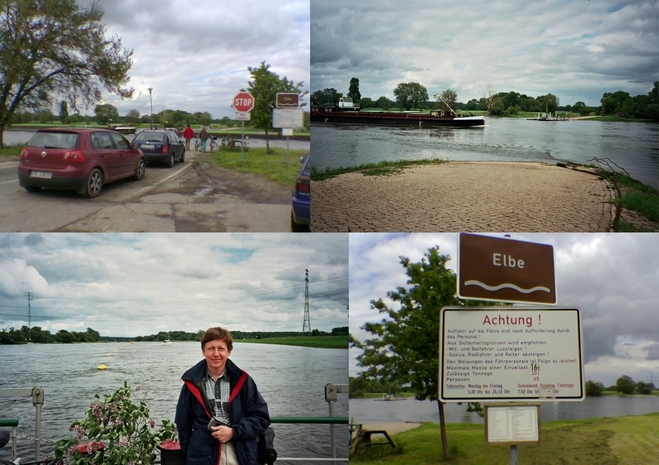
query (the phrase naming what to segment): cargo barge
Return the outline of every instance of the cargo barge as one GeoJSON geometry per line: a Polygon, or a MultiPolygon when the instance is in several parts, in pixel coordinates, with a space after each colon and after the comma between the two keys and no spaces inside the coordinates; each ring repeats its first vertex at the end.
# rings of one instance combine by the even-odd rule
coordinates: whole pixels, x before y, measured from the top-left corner
{"type": "Polygon", "coordinates": [[[471,127],[484,126],[485,122],[483,116],[457,116],[452,110],[432,110],[430,114],[414,112],[391,112],[381,111],[377,112],[365,111],[360,111],[358,107],[352,105],[352,101],[342,98],[338,106],[331,107],[313,106],[310,113],[310,122],[378,125],[401,126],[434,127],[446,126],[457,127],[471,127]]]}

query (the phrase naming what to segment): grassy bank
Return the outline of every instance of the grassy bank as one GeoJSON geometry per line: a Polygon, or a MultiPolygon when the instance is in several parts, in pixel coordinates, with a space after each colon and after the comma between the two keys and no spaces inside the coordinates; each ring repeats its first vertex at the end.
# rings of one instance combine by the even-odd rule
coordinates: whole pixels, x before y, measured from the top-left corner
{"type": "Polygon", "coordinates": [[[320,170],[312,167],[311,172],[311,180],[316,181],[321,181],[347,173],[354,172],[360,172],[364,175],[369,175],[373,176],[382,175],[389,175],[401,173],[403,169],[415,166],[447,163],[447,160],[433,159],[428,159],[424,160],[412,160],[390,161],[384,161],[377,163],[361,164],[363,165],[341,168],[320,170]]]}
{"type": "Polygon", "coordinates": [[[218,150],[213,153],[206,154],[205,158],[216,166],[235,170],[242,173],[249,173],[262,176],[271,181],[281,185],[293,187],[298,173],[301,167],[300,158],[309,152],[305,150],[290,150],[287,161],[286,149],[272,149],[270,154],[266,154],[266,148],[249,148],[242,156],[239,148],[231,150],[218,150]]]}
{"type": "MultiPolygon", "coordinates": [[[[568,464],[605,465],[659,464],[659,413],[647,415],[570,421],[558,421],[543,423],[541,429],[541,441],[539,445],[518,445],[518,462],[530,465],[564,465],[568,464]]],[[[386,446],[366,447],[361,454],[351,457],[350,463],[409,465],[435,464],[440,463],[466,465],[497,465],[509,462],[509,446],[489,446],[485,443],[484,426],[472,424],[447,424],[450,460],[444,461],[442,457],[439,424],[424,423],[421,427],[393,436],[396,450],[386,446]]]]}
{"type": "Polygon", "coordinates": [[[340,336],[296,337],[284,337],[260,339],[251,339],[242,341],[238,340],[234,342],[243,342],[269,344],[288,345],[317,348],[348,349],[348,335],[344,336],[340,336]]]}
{"type": "MultiPolygon", "coordinates": [[[[617,186],[616,191],[616,197],[614,203],[618,209],[623,208],[636,213],[641,216],[654,223],[659,223],[659,190],[639,182],[622,173],[615,173],[604,169],[600,169],[600,176],[612,185],[617,186]]],[[[639,226],[622,218],[618,220],[614,226],[615,232],[649,232],[646,228],[639,226]]]]}

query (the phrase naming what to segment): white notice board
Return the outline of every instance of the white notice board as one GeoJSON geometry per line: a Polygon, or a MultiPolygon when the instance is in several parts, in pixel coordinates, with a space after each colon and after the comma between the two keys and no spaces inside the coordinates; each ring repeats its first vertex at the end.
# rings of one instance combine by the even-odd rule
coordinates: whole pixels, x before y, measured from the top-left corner
{"type": "Polygon", "coordinates": [[[540,439],[540,404],[534,405],[485,405],[486,442],[491,443],[502,444],[506,443],[515,444],[532,442],[533,443],[539,443],[540,439]]]}
{"type": "Polygon", "coordinates": [[[443,307],[440,312],[439,357],[440,401],[445,402],[544,401],[582,401],[585,397],[582,352],[581,321],[579,308],[538,307],[443,307]]]}

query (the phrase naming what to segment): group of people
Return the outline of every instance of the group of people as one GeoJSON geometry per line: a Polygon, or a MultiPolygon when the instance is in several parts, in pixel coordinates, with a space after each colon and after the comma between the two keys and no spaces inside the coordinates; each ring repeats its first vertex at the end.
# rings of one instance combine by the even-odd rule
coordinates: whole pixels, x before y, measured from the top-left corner
{"type": "MultiPolygon", "coordinates": [[[[195,132],[188,123],[187,126],[184,130],[182,135],[185,140],[185,146],[186,150],[190,150],[190,142],[195,136],[195,132]]],[[[205,152],[206,148],[206,144],[209,137],[208,133],[205,126],[202,126],[198,136],[200,140],[200,151],[205,152]]]]}

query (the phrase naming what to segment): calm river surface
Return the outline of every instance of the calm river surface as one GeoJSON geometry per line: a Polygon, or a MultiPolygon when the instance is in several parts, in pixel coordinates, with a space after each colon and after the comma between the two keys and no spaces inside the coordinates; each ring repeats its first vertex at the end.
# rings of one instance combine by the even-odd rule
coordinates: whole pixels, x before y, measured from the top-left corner
{"type": "Polygon", "coordinates": [[[321,169],[353,166],[381,161],[410,160],[433,158],[461,161],[502,161],[558,163],[567,161],[581,164],[594,164],[593,157],[600,159],[608,158],[624,169],[634,178],[655,188],[659,187],[659,125],[652,123],[633,123],[586,121],[543,122],[508,118],[486,118],[486,126],[478,128],[398,128],[375,126],[313,123],[311,129],[311,152],[314,167],[321,169]]]}
{"type": "MultiPolygon", "coordinates": [[[[542,421],[585,419],[603,417],[610,417],[632,415],[640,415],[659,411],[659,397],[655,396],[641,397],[626,397],[605,396],[601,397],[590,397],[581,402],[543,402],[541,406],[542,421]]],[[[368,399],[351,399],[350,404],[350,417],[354,419],[356,423],[421,421],[439,423],[437,402],[409,400],[387,401],[368,399]]],[[[445,409],[447,423],[483,423],[483,419],[475,413],[466,412],[466,404],[447,403],[445,409]]]]}
{"type": "MultiPolygon", "coordinates": [[[[149,407],[151,416],[159,424],[162,419],[174,420],[176,405],[182,382],[182,373],[203,358],[198,342],[175,342],[171,345],[149,342],[132,343],[106,343],[63,345],[0,345],[0,388],[23,388],[41,386],[46,395],[42,418],[42,437],[52,439],[59,439],[73,435],[67,430],[70,422],[83,418],[96,393],[102,396],[113,392],[127,381],[131,387],[142,385],[147,391],[145,401],[149,407]],[[108,367],[106,371],[96,369],[101,363],[108,367]]],[[[324,397],[325,384],[348,384],[348,351],[337,349],[317,349],[300,347],[243,343],[235,343],[231,359],[254,378],[269,407],[270,416],[329,416],[329,408],[324,397]]],[[[329,425],[296,425],[274,424],[276,448],[280,457],[330,457],[329,425]]],[[[20,419],[19,434],[33,436],[35,411],[30,398],[0,399],[0,418],[16,418],[20,419]]],[[[336,425],[337,456],[347,457],[347,425],[336,425]]],[[[31,462],[34,456],[33,442],[18,441],[20,457],[31,462]]],[[[339,401],[335,406],[335,416],[348,416],[348,394],[339,394],[339,401]]],[[[54,445],[43,443],[41,451],[45,456],[54,450],[54,445]]],[[[0,458],[11,458],[11,448],[8,444],[0,453],[0,458]]]]}

